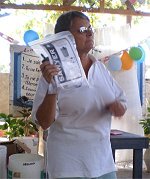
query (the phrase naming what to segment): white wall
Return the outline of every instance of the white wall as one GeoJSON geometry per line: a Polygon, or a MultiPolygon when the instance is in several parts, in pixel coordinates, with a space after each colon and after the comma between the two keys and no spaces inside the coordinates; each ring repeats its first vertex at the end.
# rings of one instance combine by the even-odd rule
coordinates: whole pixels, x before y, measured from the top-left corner
{"type": "Polygon", "coordinates": [[[9,73],[0,73],[0,113],[4,113],[9,114],[9,73]]]}

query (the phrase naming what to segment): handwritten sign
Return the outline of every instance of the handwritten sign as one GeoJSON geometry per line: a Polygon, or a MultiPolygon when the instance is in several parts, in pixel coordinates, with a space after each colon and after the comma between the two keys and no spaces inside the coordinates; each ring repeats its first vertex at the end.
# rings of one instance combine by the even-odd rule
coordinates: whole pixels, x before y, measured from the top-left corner
{"type": "Polygon", "coordinates": [[[27,54],[23,52],[21,55],[21,95],[24,96],[28,97],[31,100],[33,100],[36,90],[37,84],[39,80],[39,75],[40,71],[39,66],[40,66],[40,62],[37,57],[38,56],[34,56],[31,54],[27,54]]]}

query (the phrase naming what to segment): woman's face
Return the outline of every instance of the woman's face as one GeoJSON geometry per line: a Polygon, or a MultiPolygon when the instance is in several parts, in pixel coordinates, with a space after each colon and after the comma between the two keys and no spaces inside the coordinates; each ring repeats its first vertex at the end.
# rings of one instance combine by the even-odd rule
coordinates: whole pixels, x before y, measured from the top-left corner
{"type": "Polygon", "coordinates": [[[86,53],[88,53],[94,46],[94,35],[92,29],[92,28],[89,21],[85,19],[79,18],[78,17],[76,18],[72,21],[72,25],[71,26],[70,31],[73,35],[74,36],[77,48],[79,54],[86,53]]]}

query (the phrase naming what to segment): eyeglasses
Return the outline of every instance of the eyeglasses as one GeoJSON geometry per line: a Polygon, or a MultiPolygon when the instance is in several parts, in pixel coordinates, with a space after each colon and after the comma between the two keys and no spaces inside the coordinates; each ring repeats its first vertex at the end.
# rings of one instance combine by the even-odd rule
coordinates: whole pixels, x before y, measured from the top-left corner
{"type": "Polygon", "coordinates": [[[78,31],[78,32],[83,34],[84,33],[94,33],[94,29],[90,26],[91,27],[85,27],[84,26],[80,27],[80,29],[78,31]]]}

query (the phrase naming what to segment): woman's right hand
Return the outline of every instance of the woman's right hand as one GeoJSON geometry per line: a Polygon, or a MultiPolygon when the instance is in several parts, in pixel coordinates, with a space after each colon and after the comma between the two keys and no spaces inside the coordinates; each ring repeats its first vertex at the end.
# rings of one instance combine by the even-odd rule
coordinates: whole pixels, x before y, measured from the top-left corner
{"type": "Polygon", "coordinates": [[[48,83],[51,83],[53,79],[54,76],[58,74],[59,70],[58,70],[56,65],[50,64],[50,62],[48,61],[44,61],[40,66],[41,71],[43,76],[48,83]]]}

